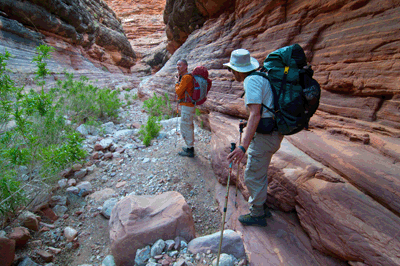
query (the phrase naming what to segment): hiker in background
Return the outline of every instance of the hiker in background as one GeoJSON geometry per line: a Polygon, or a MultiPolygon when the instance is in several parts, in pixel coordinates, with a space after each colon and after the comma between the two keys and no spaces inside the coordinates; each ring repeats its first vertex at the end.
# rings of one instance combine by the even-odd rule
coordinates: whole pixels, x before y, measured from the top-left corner
{"type": "Polygon", "coordinates": [[[283,136],[275,130],[267,134],[259,133],[258,128],[262,127],[262,121],[273,118],[268,109],[261,106],[264,105],[273,111],[274,105],[273,94],[269,81],[261,76],[257,75],[249,75],[259,68],[259,63],[255,58],[251,57],[249,51],[242,49],[232,51],[229,63],[224,64],[233,75],[237,81],[244,82],[245,99],[245,103],[249,116],[243,139],[242,144],[229,154],[227,158],[229,162],[237,163],[241,161],[247,150],[248,156],[247,164],[244,176],[244,182],[250,193],[249,201],[250,205],[250,213],[239,216],[239,221],[244,225],[248,225],[267,226],[266,218],[272,214],[267,209],[263,209],[267,198],[267,189],[268,183],[267,172],[272,156],[280,147],[283,136]]]}
{"type": "Polygon", "coordinates": [[[195,113],[195,107],[193,103],[187,99],[188,95],[192,95],[194,89],[193,76],[188,73],[188,65],[186,60],[182,59],[177,62],[178,80],[175,85],[175,90],[178,97],[178,101],[181,106],[181,119],[180,130],[187,147],[182,147],[183,151],[177,153],[181,156],[194,157],[194,125],[193,121],[195,113]]]}

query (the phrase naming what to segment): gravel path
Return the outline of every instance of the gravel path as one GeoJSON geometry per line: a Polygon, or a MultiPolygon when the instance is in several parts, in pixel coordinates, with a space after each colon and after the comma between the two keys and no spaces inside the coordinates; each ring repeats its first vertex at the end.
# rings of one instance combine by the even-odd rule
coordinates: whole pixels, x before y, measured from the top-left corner
{"type": "MultiPolygon", "coordinates": [[[[108,220],[100,214],[104,201],[112,197],[119,199],[129,194],[142,195],[154,195],[168,191],[177,191],[183,195],[192,210],[197,236],[212,234],[220,230],[221,216],[218,210],[218,205],[214,198],[216,179],[211,166],[210,155],[211,133],[195,124],[195,158],[182,157],[177,154],[185,144],[182,137],[176,133],[176,119],[163,122],[164,126],[158,138],[148,147],[143,146],[137,135],[121,134],[123,131],[146,123],[147,115],[141,108],[142,102],[138,100],[132,104],[121,109],[119,123],[111,127],[112,133],[105,136],[106,139],[111,138],[116,148],[125,148],[119,157],[115,151],[113,160],[100,160],[95,164],[92,172],[83,179],[92,185],[94,192],[85,198],[81,198],[71,204],[65,218],[56,222],[58,229],[69,225],[79,231],[79,248],[70,246],[70,252],[65,252],[56,258],[57,265],[79,265],[87,263],[95,265],[101,265],[101,261],[111,253],[110,248],[108,228],[108,220]]],[[[94,154],[94,145],[100,141],[100,137],[88,135],[85,142],[90,154],[94,154]]],[[[59,195],[65,194],[65,190],[58,190],[59,195]]]]}

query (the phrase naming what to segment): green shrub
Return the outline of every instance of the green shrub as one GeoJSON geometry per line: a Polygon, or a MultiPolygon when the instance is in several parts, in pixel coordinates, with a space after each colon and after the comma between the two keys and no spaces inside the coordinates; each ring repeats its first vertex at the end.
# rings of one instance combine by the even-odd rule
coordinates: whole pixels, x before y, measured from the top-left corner
{"type": "MultiPolygon", "coordinates": [[[[8,59],[11,55],[7,52],[0,54],[0,170],[2,174],[0,178],[0,213],[6,213],[23,204],[25,198],[20,188],[20,183],[16,181],[18,167],[23,165],[28,167],[31,179],[35,173],[35,178],[41,178],[44,182],[58,175],[55,171],[64,168],[68,165],[82,160],[86,155],[85,151],[80,147],[82,141],[70,126],[66,124],[64,114],[70,112],[69,108],[61,109],[61,102],[67,98],[55,89],[48,92],[44,92],[45,78],[50,72],[47,68],[46,60],[50,58],[51,48],[43,45],[36,48],[37,56],[31,61],[36,63],[37,69],[35,79],[41,88],[39,92],[32,90],[26,92],[21,88],[15,87],[15,83],[9,76],[6,68],[8,59]]],[[[115,95],[107,90],[98,90],[98,94],[94,94],[96,101],[102,105],[99,109],[99,114],[104,116],[115,115],[115,111],[111,108],[115,95]]]]}
{"type": "Polygon", "coordinates": [[[0,179],[0,214],[5,214],[11,211],[13,211],[22,204],[26,202],[26,198],[23,191],[20,188],[20,183],[14,179],[16,175],[15,172],[9,171],[7,172],[3,172],[2,176],[0,179]]]}
{"type": "Polygon", "coordinates": [[[51,145],[44,148],[41,153],[44,164],[48,174],[55,174],[61,170],[66,166],[78,162],[83,158],[87,156],[87,152],[82,149],[82,144],[83,138],[81,138],[77,132],[74,132],[64,137],[65,143],[60,146],[55,145],[51,145]]]}
{"type": "MultiPolygon", "coordinates": [[[[11,56],[7,51],[3,54],[0,53],[0,170],[2,174],[0,178],[0,213],[6,213],[14,210],[24,202],[25,196],[20,187],[20,183],[16,181],[18,167],[22,165],[27,166],[29,170],[28,174],[30,178],[40,178],[45,182],[50,182],[56,179],[60,170],[80,161],[88,155],[82,147],[83,140],[75,130],[66,123],[65,115],[69,116],[75,122],[84,122],[89,125],[99,125],[99,120],[116,119],[118,115],[118,110],[122,105],[118,97],[118,91],[113,91],[107,88],[101,89],[89,83],[87,77],[82,77],[78,80],[74,80],[73,74],[66,73],[66,80],[58,82],[58,87],[46,92],[44,91],[45,79],[50,72],[47,68],[47,61],[50,57],[50,53],[53,49],[42,44],[36,50],[37,54],[31,62],[36,63],[35,82],[41,87],[39,92],[32,90],[26,92],[21,88],[15,86],[15,82],[8,76],[7,61],[11,56]]],[[[150,136],[158,135],[159,126],[154,120],[155,124],[149,123],[147,129],[150,136]]]]}
{"type": "MultiPolygon", "coordinates": [[[[37,56],[33,58],[32,62],[36,62],[37,69],[35,73],[36,74],[35,79],[36,80],[42,79],[37,83],[42,86],[45,84],[44,78],[50,73],[48,69],[47,68],[47,63],[46,59],[50,59],[52,57],[49,53],[54,51],[54,48],[50,47],[46,45],[41,45],[36,48],[37,56]]],[[[43,91],[43,86],[42,89],[43,91]]]]}
{"type": "Polygon", "coordinates": [[[66,73],[67,80],[59,81],[58,84],[59,88],[55,92],[58,98],[57,106],[62,110],[70,117],[71,117],[73,122],[78,122],[94,121],[112,119],[116,119],[118,116],[118,109],[123,105],[118,97],[119,91],[113,91],[107,88],[100,89],[89,83],[87,77],[83,76],[78,80],[74,80],[74,74],[66,73]]]}
{"type": "Polygon", "coordinates": [[[167,93],[164,94],[164,96],[160,96],[158,97],[155,92],[153,96],[153,97],[148,99],[143,102],[143,107],[146,112],[151,116],[157,117],[159,120],[164,119],[168,119],[173,116],[173,112],[169,98],[167,93]]]}
{"type": "Polygon", "coordinates": [[[142,140],[144,145],[149,146],[150,146],[151,142],[152,139],[158,136],[159,132],[160,131],[162,127],[158,122],[158,118],[154,116],[149,116],[147,121],[146,125],[142,125],[140,131],[139,129],[139,133],[141,140],[142,140]]]}
{"type": "Polygon", "coordinates": [[[107,88],[103,88],[105,89],[98,89],[97,94],[96,102],[100,109],[100,112],[98,117],[102,119],[116,119],[118,116],[118,110],[122,105],[122,104],[118,97],[119,92],[114,90],[114,91],[111,90],[107,88]]]}
{"type": "Polygon", "coordinates": [[[158,122],[163,119],[168,119],[173,116],[173,110],[167,93],[164,94],[164,96],[157,96],[154,92],[154,96],[143,102],[143,108],[149,115],[146,125],[141,127],[141,129],[139,132],[144,145],[149,146],[152,139],[158,136],[158,134],[162,127],[158,122]]]}
{"type": "Polygon", "coordinates": [[[196,116],[200,116],[201,115],[201,111],[199,109],[195,109],[195,114],[196,116]]]}

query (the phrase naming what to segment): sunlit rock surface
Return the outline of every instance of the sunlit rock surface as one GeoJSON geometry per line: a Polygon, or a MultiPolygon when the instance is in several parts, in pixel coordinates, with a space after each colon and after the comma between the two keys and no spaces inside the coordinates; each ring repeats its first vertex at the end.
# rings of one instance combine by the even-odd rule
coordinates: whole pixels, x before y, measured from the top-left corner
{"type": "MultiPolygon", "coordinates": [[[[167,93],[173,98],[177,59],[188,59],[189,71],[198,65],[205,65],[209,70],[213,85],[206,103],[198,108],[203,111],[202,118],[213,133],[213,166],[221,184],[226,184],[229,171],[226,158],[231,142],[239,142],[238,121],[247,117],[241,96],[243,90],[241,84],[233,80],[233,76],[223,68],[223,63],[228,63],[231,50],[245,47],[261,64],[268,53],[283,46],[298,43],[304,48],[309,61],[323,90],[320,107],[310,124],[310,130],[286,137],[281,149],[273,159],[269,172],[269,205],[286,212],[295,212],[301,226],[310,238],[310,245],[325,254],[336,257],[353,265],[399,265],[400,238],[395,231],[399,229],[400,141],[400,91],[398,74],[400,70],[400,21],[400,7],[398,2],[366,1],[247,1],[226,2],[221,6],[216,5],[215,15],[210,15],[201,27],[190,32],[169,18],[167,28],[176,29],[169,37],[169,47],[177,47],[170,61],[141,88],[141,95],[150,95],[154,92],[167,93]]],[[[243,230],[246,246],[255,262],[276,257],[276,265],[286,262],[272,246],[261,247],[271,236],[259,237],[258,231],[253,234],[250,228],[242,229],[236,220],[238,215],[248,212],[245,207],[235,214],[227,209],[231,228],[243,230]],[[254,244],[255,238],[260,239],[260,245],[254,244]]],[[[238,181],[236,175],[237,167],[233,166],[231,184],[237,183],[245,199],[249,196],[243,183],[243,173],[238,181]]],[[[174,6],[167,12],[178,17],[180,11],[193,9],[193,1],[186,5],[174,6]]],[[[276,223],[269,223],[268,229],[274,230],[276,223]]],[[[314,265],[329,265],[320,260],[314,265]]],[[[210,5],[216,1],[200,1],[210,5]]]]}

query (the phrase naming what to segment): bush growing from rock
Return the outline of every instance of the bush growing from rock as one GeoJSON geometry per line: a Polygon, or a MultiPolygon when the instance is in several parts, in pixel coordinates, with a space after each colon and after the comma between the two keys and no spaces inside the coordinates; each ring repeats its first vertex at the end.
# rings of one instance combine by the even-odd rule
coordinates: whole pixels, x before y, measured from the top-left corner
{"type": "Polygon", "coordinates": [[[82,160],[87,155],[82,146],[82,138],[66,120],[66,115],[74,122],[87,122],[93,124],[100,120],[115,119],[118,115],[118,110],[121,106],[117,91],[112,91],[106,88],[101,89],[91,85],[86,77],[82,77],[78,80],[74,80],[72,74],[66,74],[67,79],[64,81],[58,80],[58,87],[45,92],[44,88],[46,76],[52,73],[47,68],[47,59],[51,58],[52,47],[41,45],[36,48],[37,56],[34,57],[32,62],[36,64],[35,80],[39,88],[38,92],[32,89],[26,92],[23,88],[17,87],[9,75],[6,66],[11,54],[7,51],[0,53],[0,171],[2,175],[0,179],[0,213],[7,213],[14,210],[24,202],[25,197],[24,192],[20,187],[18,169],[22,166],[26,166],[27,170],[24,180],[36,179],[48,183],[56,180],[58,172],[67,167],[82,160]]]}

